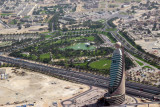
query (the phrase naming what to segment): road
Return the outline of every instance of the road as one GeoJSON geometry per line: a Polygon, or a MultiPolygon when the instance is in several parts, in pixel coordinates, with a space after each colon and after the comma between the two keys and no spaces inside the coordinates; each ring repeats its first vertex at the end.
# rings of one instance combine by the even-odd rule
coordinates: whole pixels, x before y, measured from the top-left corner
{"type": "Polygon", "coordinates": [[[1,20],[1,17],[0,19],[0,23],[6,28],[11,28],[1,20]]]}
{"type": "Polygon", "coordinates": [[[144,64],[143,66],[139,66],[141,67],[145,66],[149,66],[154,69],[156,70],[157,68],[141,60],[133,56],[129,53],[127,51],[127,53],[131,58],[140,62],[144,64]]]}
{"type": "MultiPolygon", "coordinates": [[[[49,75],[58,77],[62,79],[63,78],[67,80],[72,80],[72,81],[85,84],[102,88],[107,88],[109,83],[109,78],[100,75],[96,75],[88,73],[82,72],[78,72],[70,70],[67,70],[55,68],[51,66],[40,63],[38,64],[39,63],[30,62],[26,60],[24,60],[8,57],[4,56],[0,56],[0,61],[6,62],[9,63],[20,66],[21,67],[32,70],[43,73],[43,74],[47,74],[49,75]]],[[[126,93],[131,95],[140,96],[146,98],[153,99],[153,97],[158,95],[159,93],[160,95],[160,88],[154,87],[149,86],[137,83],[135,83],[127,81],[126,84],[126,93]]]]}
{"type": "MultiPolygon", "coordinates": [[[[148,60],[149,57],[149,59],[152,58],[146,55],[146,54],[141,52],[131,45],[126,39],[121,36],[120,35],[117,30],[116,33],[118,35],[115,35],[113,31],[111,33],[114,38],[118,41],[121,42],[124,47],[124,48],[133,53],[137,55],[141,56],[147,60],[148,60]]],[[[146,63],[147,62],[142,61],[128,53],[131,57],[139,61],[144,63],[145,65],[150,66],[155,69],[157,69],[157,68],[153,66],[146,63]]]]}
{"type": "MultiPolygon", "coordinates": [[[[123,37],[119,34],[119,30],[115,31],[110,31],[110,32],[116,40],[122,43],[125,48],[134,54],[137,55],[141,56],[142,58],[148,61],[154,61],[158,64],[156,65],[159,65],[159,59],[153,58],[155,57],[150,56],[145,53],[138,50],[134,47],[123,37]]],[[[115,13],[111,15],[111,16],[106,19],[108,20],[116,17],[120,18],[124,18],[124,19],[128,17],[128,15],[122,15],[119,13],[124,11],[120,11],[120,12],[115,13]]],[[[106,21],[104,29],[101,30],[104,31],[108,28],[110,28],[110,27],[106,21]]]]}
{"type": "Polygon", "coordinates": [[[148,105],[148,106],[149,107],[149,105],[155,104],[160,104],[160,102],[145,102],[147,103],[142,103],[130,104],[126,104],[118,107],[123,107],[126,106],[124,107],[133,106],[146,105],[148,105]]]}

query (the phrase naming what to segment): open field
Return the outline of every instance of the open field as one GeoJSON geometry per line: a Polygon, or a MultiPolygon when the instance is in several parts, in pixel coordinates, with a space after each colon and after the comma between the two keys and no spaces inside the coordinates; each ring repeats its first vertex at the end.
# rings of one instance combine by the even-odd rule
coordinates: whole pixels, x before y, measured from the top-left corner
{"type": "Polygon", "coordinates": [[[111,60],[102,59],[94,62],[93,62],[89,65],[91,68],[102,69],[109,69],[111,64],[111,60]]]}
{"type": "Polygon", "coordinates": [[[9,75],[10,78],[6,80],[0,80],[0,106],[5,107],[14,107],[18,105],[30,104],[34,104],[35,106],[36,107],[47,107],[51,106],[52,103],[55,102],[59,103],[61,101],[67,99],[83,92],[89,89],[89,87],[85,85],[78,84],[72,83],[63,80],[55,79],[57,78],[47,76],[39,73],[29,72],[28,70],[11,68],[4,68],[2,69],[6,69],[6,74],[10,74],[9,75]],[[9,105],[4,105],[8,103],[9,105]]]}

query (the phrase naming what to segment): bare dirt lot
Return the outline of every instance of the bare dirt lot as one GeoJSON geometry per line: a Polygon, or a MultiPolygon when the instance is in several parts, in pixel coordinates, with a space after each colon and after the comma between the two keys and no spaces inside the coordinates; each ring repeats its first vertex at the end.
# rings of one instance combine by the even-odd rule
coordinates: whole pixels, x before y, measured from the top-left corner
{"type": "Polygon", "coordinates": [[[8,34],[21,33],[30,33],[41,32],[45,32],[43,31],[39,31],[40,28],[47,28],[47,25],[43,25],[45,26],[32,26],[28,28],[23,28],[19,30],[17,29],[19,28],[14,28],[2,29],[0,25],[1,30],[0,28],[0,34],[8,34]]]}
{"type": "Polygon", "coordinates": [[[4,29],[4,27],[0,22],[0,30],[3,29],[4,29]]]}
{"type": "MultiPolygon", "coordinates": [[[[148,104],[144,104],[145,105],[139,105],[136,107],[156,107],[160,107],[160,104],[149,104],[150,105],[148,106],[148,104]]],[[[152,101],[145,100],[139,99],[141,98],[136,98],[139,104],[140,103],[150,102],[152,101]]]]}
{"type": "Polygon", "coordinates": [[[160,57],[160,49],[159,51],[160,45],[160,39],[155,40],[157,41],[150,41],[146,42],[143,40],[139,40],[135,41],[137,45],[138,43],[141,47],[142,45],[142,48],[146,50],[148,52],[155,55],[160,57]]]}
{"type": "Polygon", "coordinates": [[[6,69],[6,74],[10,74],[9,75],[7,80],[0,80],[0,106],[7,107],[14,107],[18,105],[27,104],[34,104],[35,107],[49,107],[53,102],[57,102],[58,103],[63,100],[71,97],[76,95],[89,89],[89,87],[85,85],[77,84],[61,80],[38,73],[33,72],[29,72],[29,71],[24,69],[6,68],[0,68],[1,69],[6,69]]]}

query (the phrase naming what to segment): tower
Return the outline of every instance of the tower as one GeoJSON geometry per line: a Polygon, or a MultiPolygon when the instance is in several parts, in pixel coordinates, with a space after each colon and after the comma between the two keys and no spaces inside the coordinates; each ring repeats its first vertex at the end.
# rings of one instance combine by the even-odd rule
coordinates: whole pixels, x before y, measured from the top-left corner
{"type": "Polygon", "coordinates": [[[111,105],[117,105],[122,104],[125,100],[125,66],[124,55],[124,51],[123,47],[122,47],[120,42],[117,42],[115,45],[116,48],[113,53],[111,66],[110,71],[109,85],[108,92],[105,96],[105,101],[111,105]]]}

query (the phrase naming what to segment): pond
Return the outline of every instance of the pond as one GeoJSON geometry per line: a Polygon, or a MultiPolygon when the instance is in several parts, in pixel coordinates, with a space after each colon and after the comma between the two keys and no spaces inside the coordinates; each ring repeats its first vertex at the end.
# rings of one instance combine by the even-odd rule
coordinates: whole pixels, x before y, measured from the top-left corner
{"type": "Polygon", "coordinates": [[[86,45],[86,43],[76,43],[78,44],[74,44],[71,46],[66,47],[65,50],[67,48],[68,49],[81,50],[94,50],[96,48],[94,46],[90,45],[86,45]]]}

